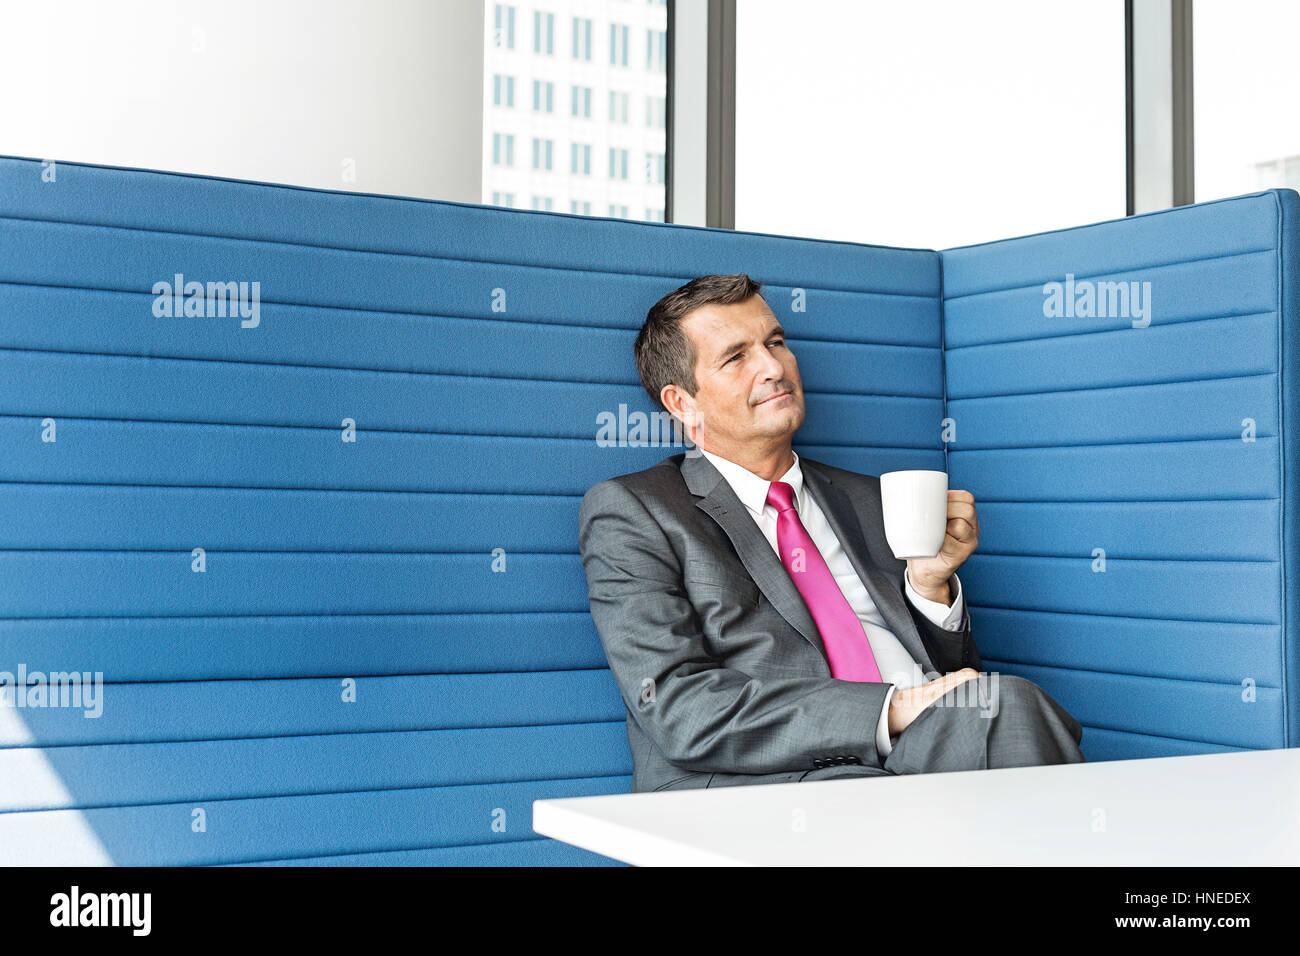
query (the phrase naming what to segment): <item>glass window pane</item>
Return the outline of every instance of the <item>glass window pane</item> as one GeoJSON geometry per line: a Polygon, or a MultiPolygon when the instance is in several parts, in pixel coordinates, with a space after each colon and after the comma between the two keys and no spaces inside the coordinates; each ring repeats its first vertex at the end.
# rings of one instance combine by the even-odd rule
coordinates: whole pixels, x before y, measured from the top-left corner
{"type": "Polygon", "coordinates": [[[1280,186],[1300,189],[1300,64],[1295,53],[1300,21],[1300,5],[1290,0],[1195,0],[1193,18],[1194,197],[1198,202],[1280,186]]]}
{"type": "Polygon", "coordinates": [[[615,209],[625,219],[631,209],[664,209],[667,189],[662,176],[632,176],[633,157],[665,154],[667,133],[662,120],[669,85],[664,67],[668,27],[667,5],[623,0],[544,0],[540,3],[488,4],[484,24],[484,128],[485,158],[482,183],[483,201],[516,193],[524,204],[547,201],[543,209],[615,209]],[[507,22],[510,9],[517,9],[522,28],[532,25],[533,41],[522,35],[515,49],[494,43],[495,28],[507,22]],[[488,82],[494,75],[519,78],[523,111],[505,109],[511,95],[488,82]],[[653,57],[643,62],[634,48],[629,70],[629,38],[654,37],[653,57]],[[656,123],[631,122],[643,98],[656,103],[656,123]],[[520,137],[519,163],[514,161],[511,135],[520,137]],[[559,33],[561,63],[555,63],[554,34],[559,33]],[[616,90],[609,64],[619,64],[616,90]],[[604,62],[606,37],[610,61],[604,62]]]}
{"type": "Polygon", "coordinates": [[[781,0],[747,0],[737,5],[736,228],[892,245],[942,248],[1124,216],[1126,199],[1124,0],[983,0],[914,0],[905,4],[848,0],[819,0],[799,5],[797,17],[781,0]]]}

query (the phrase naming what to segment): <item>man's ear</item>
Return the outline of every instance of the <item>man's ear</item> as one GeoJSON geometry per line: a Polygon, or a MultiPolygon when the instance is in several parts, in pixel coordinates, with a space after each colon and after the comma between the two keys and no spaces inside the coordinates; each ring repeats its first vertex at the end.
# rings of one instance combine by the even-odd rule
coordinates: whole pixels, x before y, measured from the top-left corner
{"type": "Polygon", "coordinates": [[[692,399],[688,396],[677,386],[672,383],[664,386],[660,393],[661,401],[669,413],[687,426],[691,426],[695,414],[692,399]]]}
{"type": "Polygon", "coordinates": [[[661,392],[661,399],[668,413],[679,423],[684,436],[694,444],[700,426],[700,417],[693,399],[676,385],[670,384],[665,386],[661,392]]]}

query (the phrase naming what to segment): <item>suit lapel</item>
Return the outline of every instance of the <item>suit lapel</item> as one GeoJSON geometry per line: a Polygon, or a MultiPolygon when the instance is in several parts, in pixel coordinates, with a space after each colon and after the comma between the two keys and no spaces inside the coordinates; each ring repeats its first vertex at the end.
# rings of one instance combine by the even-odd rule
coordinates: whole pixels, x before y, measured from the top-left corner
{"type": "MultiPolygon", "coordinates": [[[[714,519],[725,532],[750,575],[780,615],[824,656],[826,652],[814,621],[792,579],[749,512],[719,471],[701,453],[686,453],[680,465],[687,488],[699,498],[694,504],[714,519]]],[[[934,669],[904,598],[872,560],[855,508],[845,492],[820,471],[817,463],[800,455],[801,471],[804,479],[889,628],[923,668],[934,669]]]]}
{"type": "Polygon", "coordinates": [[[717,522],[728,535],[736,552],[755,582],[781,616],[824,656],[826,652],[815,623],[792,579],[749,512],[730,485],[708,459],[697,452],[686,456],[680,466],[689,491],[700,498],[694,503],[717,522]]]}

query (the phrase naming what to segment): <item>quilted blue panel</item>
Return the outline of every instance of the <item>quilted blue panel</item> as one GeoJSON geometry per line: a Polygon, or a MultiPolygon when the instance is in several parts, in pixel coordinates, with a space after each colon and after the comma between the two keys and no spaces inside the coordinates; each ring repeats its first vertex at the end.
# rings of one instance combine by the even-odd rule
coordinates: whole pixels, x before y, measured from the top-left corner
{"type": "Polygon", "coordinates": [[[1300,420],[1296,378],[1300,347],[1296,267],[1300,198],[1293,189],[1273,191],[943,252],[946,411],[954,427],[946,458],[953,486],[971,489],[981,510],[981,545],[963,570],[985,666],[1024,676],[1046,688],[1085,724],[1084,753],[1091,761],[1300,745],[1300,555],[1295,522],[1299,452],[1286,433],[1300,420]]]}
{"type": "Polygon", "coordinates": [[[530,826],[532,799],[628,791],[631,768],[621,703],[589,614],[576,536],[581,495],[599,479],[648,467],[681,445],[598,442],[599,415],[625,421],[656,411],[637,380],[631,345],[651,303],[697,274],[746,271],[760,281],[800,360],[810,407],[799,453],[861,472],[944,466],[940,256],[935,252],[317,190],[109,167],[0,158],[0,672],[103,672],[102,710],[0,707],[0,863],[579,865],[612,861],[535,835],[530,826]],[[156,284],[178,285],[247,282],[245,307],[185,315],[156,284]]]}

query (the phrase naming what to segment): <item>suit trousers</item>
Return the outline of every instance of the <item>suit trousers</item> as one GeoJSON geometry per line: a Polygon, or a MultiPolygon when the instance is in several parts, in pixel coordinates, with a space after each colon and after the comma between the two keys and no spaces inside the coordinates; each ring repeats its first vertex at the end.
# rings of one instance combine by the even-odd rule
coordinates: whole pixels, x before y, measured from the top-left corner
{"type": "Polygon", "coordinates": [[[865,776],[958,771],[1085,762],[1079,746],[1083,728],[1070,713],[1036,684],[1019,676],[999,674],[994,681],[982,675],[952,689],[922,710],[897,738],[883,766],[837,765],[808,770],[763,774],[705,773],[667,789],[715,787],[833,779],[865,776]]]}

